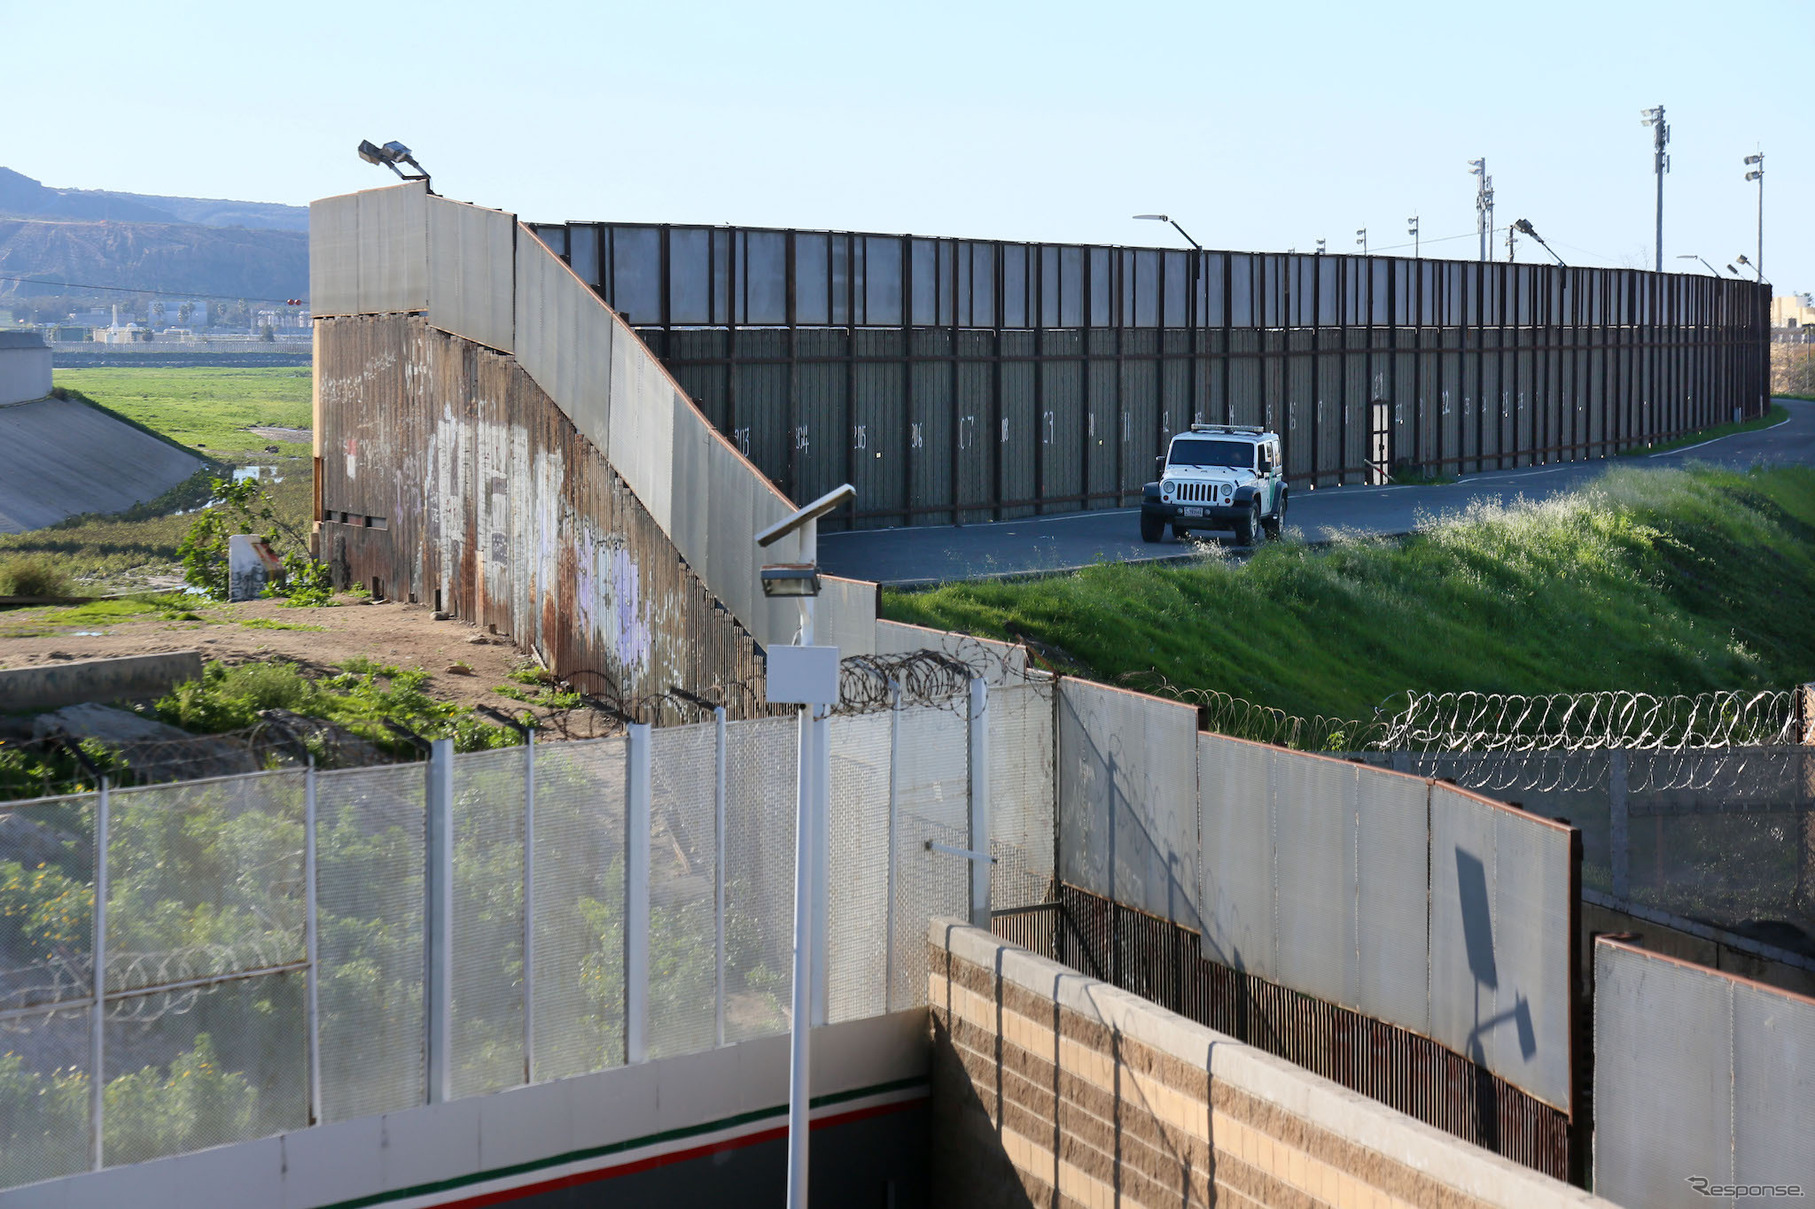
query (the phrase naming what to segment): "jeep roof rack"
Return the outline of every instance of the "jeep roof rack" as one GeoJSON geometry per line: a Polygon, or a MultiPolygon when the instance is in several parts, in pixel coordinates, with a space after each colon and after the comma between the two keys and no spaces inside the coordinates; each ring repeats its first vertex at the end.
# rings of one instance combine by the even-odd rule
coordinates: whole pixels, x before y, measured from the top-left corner
{"type": "Polygon", "coordinates": [[[1242,426],[1223,424],[1192,423],[1189,430],[1194,433],[1214,433],[1260,435],[1266,432],[1265,428],[1258,426],[1242,426]]]}

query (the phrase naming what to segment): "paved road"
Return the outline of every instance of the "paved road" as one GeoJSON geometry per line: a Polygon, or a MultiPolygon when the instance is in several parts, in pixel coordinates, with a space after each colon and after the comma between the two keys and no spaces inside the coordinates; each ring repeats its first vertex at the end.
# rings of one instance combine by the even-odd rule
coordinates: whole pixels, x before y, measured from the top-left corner
{"type": "MultiPolygon", "coordinates": [[[[831,574],[895,584],[906,584],[1072,568],[1100,560],[1127,561],[1182,556],[1184,547],[1170,540],[1148,545],[1138,538],[1138,509],[1116,509],[973,525],[905,528],[824,535],[820,539],[820,565],[831,574]]],[[[1815,402],[1781,401],[1790,412],[1791,420],[1773,428],[1739,434],[1666,454],[1557,464],[1470,476],[1460,483],[1431,487],[1348,487],[1293,491],[1288,523],[1310,541],[1325,541],[1342,533],[1397,534],[1411,531],[1422,517],[1458,511],[1479,500],[1509,502],[1521,496],[1538,499],[1575,488],[1615,465],[1659,468],[1700,461],[1744,468],[1758,462],[1815,465],[1815,402]]]]}

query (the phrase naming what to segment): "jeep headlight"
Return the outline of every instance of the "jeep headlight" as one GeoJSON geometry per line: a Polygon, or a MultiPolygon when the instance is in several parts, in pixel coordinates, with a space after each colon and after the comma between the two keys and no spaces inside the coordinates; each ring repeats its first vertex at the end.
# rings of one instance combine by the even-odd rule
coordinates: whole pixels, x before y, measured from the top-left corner
{"type": "Polygon", "coordinates": [[[1161,488],[1163,498],[1168,499],[1172,497],[1175,488],[1173,481],[1168,479],[1162,481],[1161,488]]]}

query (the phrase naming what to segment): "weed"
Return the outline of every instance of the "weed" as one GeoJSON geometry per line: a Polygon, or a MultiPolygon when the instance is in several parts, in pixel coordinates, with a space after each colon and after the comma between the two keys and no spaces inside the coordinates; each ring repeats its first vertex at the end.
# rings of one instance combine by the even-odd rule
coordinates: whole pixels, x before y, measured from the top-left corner
{"type": "Polygon", "coordinates": [[[273,630],[304,631],[324,632],[328,627],[303,623],[286,622],[261,618],[251,618],[249,619],[237,619],[237,624],[249,628],[273,630]]]}
{"type": "Polygon", "coordinates": [[[61,597],[73,594],[71,579],[64,569],[47,556],[39,554],[17,555],[0,563],[0,595],[43,597],[61,597]]]}

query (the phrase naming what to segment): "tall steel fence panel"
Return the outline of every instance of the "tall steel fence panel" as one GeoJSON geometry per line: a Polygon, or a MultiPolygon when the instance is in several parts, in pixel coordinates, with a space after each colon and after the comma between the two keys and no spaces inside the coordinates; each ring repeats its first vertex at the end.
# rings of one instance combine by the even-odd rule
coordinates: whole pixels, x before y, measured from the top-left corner
{"type": "Polygon", "coordinates": [[[942,915],[966,918],[969,909],[970,865],[965,857],[931,847],[934,843],[962,851],[970,849],[967,724],[961,699],[950,708],[919,706],[901,710],[897,768],[897,818],[890,1002],[895,1011],[925,1004],[927,994],[926,929],[931,919],[942,915]]]}
{"type": "Polygon", "coordinates": [[[624,964],[627,754],[625,738],[537,745],[533,899],[533,996],[535,1051],[531,1057],[536,1081],[593,1072],[626,1062],[624,964]]]}
{"type": "Polygon", "coordinates": [[[987,702],[991,836],[989,849],[996,860],[991,890],[993,908],[1002,909],[1046,902],[1053,888],[1056,802],[1053,697],[1055,690],[1051,681],[1029,681],[989,687],[987,702]]]}
{"type": "Polygon", "coordinates": [[[91,1025],[96,794],[84,794],[8,804],[0,820],[0,884],[5,884],[10,908],[0,913],[0,1089],[0,1187],[49,1179],[89,1168],[91,1160],[91,1025]],[[42,906],[29,912],[19,909],[30,901],[42,906]]]}
{"type": "Polygon", "coordinates": [[[1277,905],[1274,891],[1273,770],[1279,751],[1262,745],[1201,732],[1197,737],[1200,824],[1204,856],[1202,865],[1203,943],[1206,956],[1220,965],[1277,982],[1277,905]]]}
{"type": "Polygon", "coordinates": [[[712,1049],[716,1039],[716,881],[717,877],[716,824],[717,793],[716,728],[710,723],[653,730],[651,737],[652,782],[650,864],[649,1018],[651,1058],[712,1049]]]}
{"type": "Polygon", "coordinates": [[[1057,765],[1061,873],[1066,881],[1187,927],[1200,927],[1195,708],[1069,677],[1058,682],[1057,765]]]}
{"type": "Polygon", "coordinates": [[[1435,1039],[1559,1109],[1570,1112],[1572,1098],[1571,1059],[1573,910],[1569,830],[1440,784],[1432,786],[1430,806],[1430,1026],[1435,1039]]]}
{"type": "Polygon", "coordinates": [[[452,800],[453,852],[452,982],[451,986],[452,1094],[457,1097],[481,1094],[520,1084],[527,1078],[523,1045],[524,834],[526,774],[523,748],[470,753],[455,757],[452,800]]]}
{"type": "Polygon", "coordinates": [[[834,1023],[883,1013],[887,988],[891,808],[896,804],[891,793],[891,756],[899,710],[837,717],[830,719],[831,769],[827,903],[827,1020],[834,1023]]]}
{"type": "MultiPolygon", "coordinates": [[[[1746,1100],[1733,1082],[1733,1003],[1730,981],[1718,973],[1604,942],[1596,945],[1594,1021],[1595,1107],[1594,1185],[1598,1194],[1618,1204],[1673,1209],[1733,1202],[1729,1197],[1711,1201],[1688,1182],[1693,1176],[1721,1186],[1734,1183],[1735,1108],[1746,1100]]],[[[1797,1115],[1798,1105],[1792,1100],[1750,1108],[1749,1115],[1797,1115]]],[[[1806,1125],[1800,1172],[1781,1174],[1786,1182],[1806,1173],[1806,1125]]]]}
{"type": "Polygon", "coordinates": [[[798,754],[798,721],[790,716],[731,722],[727,728],[727,815],[724,866],[726,902],[725,1040],[734,1041],[786,1032],[789,1022],[798,754]]]}
{"type": "Polygon", "coordinates": [[[318,963],[323,1120],[337,1121],[414,1106],[424,1098],[423,941],[425,834],[425,773],[419,764],[329,771],[317,775],[317,857],[318,963]]]}

